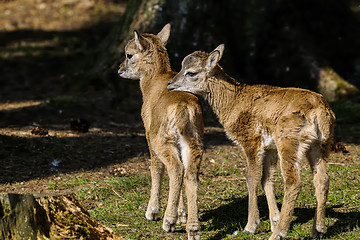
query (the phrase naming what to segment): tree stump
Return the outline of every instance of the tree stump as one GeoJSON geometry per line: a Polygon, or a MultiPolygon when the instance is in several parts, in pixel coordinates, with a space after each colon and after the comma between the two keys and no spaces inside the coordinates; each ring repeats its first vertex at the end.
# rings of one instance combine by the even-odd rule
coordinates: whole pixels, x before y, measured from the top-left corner
{"type": "Polygon", "coordinates": [[[327,101],[332,102],[337,101],[356,96],[358,96],[360,92],[358,88],[345,80],[330,67],[319,68],[318,75],[318,92],[324,96],[327,101]]]}
{"type": "Polygon", "coordinates": [[[61,195],[59,194],[44,194],[40,195],[22,194],[16,194],[0,193],[0,239],[8,240],[13,239],[104,239],[109,239],[120,240],[122,238],[114,234],[112,230],[102,225],[92,218],[76,197],[72,194],[61,195]]]}

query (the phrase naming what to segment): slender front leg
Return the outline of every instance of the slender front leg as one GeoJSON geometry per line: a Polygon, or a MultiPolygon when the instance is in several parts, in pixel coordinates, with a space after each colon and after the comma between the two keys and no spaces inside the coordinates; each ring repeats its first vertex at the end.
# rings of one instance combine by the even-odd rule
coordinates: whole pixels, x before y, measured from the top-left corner
{"type": "Polygon", "coordinates": [[[145,217],[149,220],[156,221],[160,219],[159,213],[160,209],[160,196],[161,184],[164,171],[164,165],[154,154],[150,153],[151,157],[151,164],[150,168],[151,174],[151,190],[150,197],[146,213],[145,217]]]}

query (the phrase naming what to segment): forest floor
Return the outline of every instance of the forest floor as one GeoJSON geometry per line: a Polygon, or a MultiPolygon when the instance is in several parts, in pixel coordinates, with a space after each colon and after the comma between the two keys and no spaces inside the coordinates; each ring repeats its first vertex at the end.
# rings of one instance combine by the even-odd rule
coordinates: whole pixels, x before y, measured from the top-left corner
{"type": "MultiPolygon", "coordinates": [[[[60,0],[56,1],[40,0],[0,0],[0,173],[0,192],[27,193],[66,192],[76,192],[78,188],[55,187],[56,182],[62,183],[76,179],[86,179],[87,182],[116,177],[149,176],[149,156],[143,127],[140,116],[141,96],[137,83],[121,79],[108,80],[87,78],[86,73],[91,69],[98,53],[96,47],[120,20],[127,1],[95,0],[60,0]]],[[[228,140],[216,120],[207,119],[205,135],[205,152],[201,169],[200,180],[205,183],[209,178],[213,181],[244,181],[246,165],[243,153],[228,140]]],[[[336,132],[350,153],[331,153],[329,163],[335,166],[360,166],[360,127],[346,120],[352,117],[338,116],[339,122],[336,132]]],[[[206,111],[206,116],[214,117],[206,111]]],[[[94,206],[87,201],[88,206],[94,206]]],[[[341,104],[336,108],[343,108],[341,104]]]]}
{"type": "MultiPolygon", "coordinates": [[[[149,156],[143,126],[140,115],[141,99],[138,83],[118,78],[114,80],[115,84],[105,82],[101,79],[93,80],[86,79],[86,71],[91,68],[97,53],[92,47],[97,45],[109,32],[114,24],[118,24],[126,5],[125,1],[97,0],[80,1],[74,0],[53,1],[39,0],[18,0],[14,1],[1,1],[0,12],[5,13],[0,16],[0,59],[1,63],[0,78],[0,159],[3,166],[0,170],[0,191],[13,192],[47,192],[52,190],[48,188],[48,181],[62,179],[67,177],[72,178],[75,174],[90,175],[92,179],[112,175],[148,174],[148,160],[149,156]],[[85,132],[74,128],[73,121],[82,121],[90,129],[85,132]],[[126,93],[129,89],[134,93],[126,93]]],[[[213,139],[218,143],[230,144],[219,127],[208,131],[210,135],[222,135],[213,139]]]]}

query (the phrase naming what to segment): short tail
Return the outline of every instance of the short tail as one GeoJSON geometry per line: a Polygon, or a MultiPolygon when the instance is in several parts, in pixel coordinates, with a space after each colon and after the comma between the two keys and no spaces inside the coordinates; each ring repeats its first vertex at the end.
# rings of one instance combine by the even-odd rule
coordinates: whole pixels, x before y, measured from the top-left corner
{"type": "Polygon", "coordinates": [[[191,106],[180,106],[178,107],[182,109],[176,112],[176,124],[177,128],[181,135],[187,136],[189,137],[193,137],[197,139],[202,139],[204,130],[204,126],[202,112],[201,108],[195,108],[191,106]]]}
{"type": "Polygon", "coordinates": [[[330,107],[324,109],[320,108],[316,115],[316,121],[315,119],[318,128],[319,134],[319,138],[322,148],[323,155],[327,158],[330,152],[333,140],[335,124],[336,117],[332,110],[331,111],[330,107]]]}
{"type": "Polygon", "coordinates": [[[320,110],[316,115],[316,119],[318,127],[320,134],[320,140],[322,144],[326,144],[329,140],[333,138],[333,135],[335,126],[335,122],[336,118],[335,115],[331,109],[330,108],[328,109],[320,109],[320,110]]]}

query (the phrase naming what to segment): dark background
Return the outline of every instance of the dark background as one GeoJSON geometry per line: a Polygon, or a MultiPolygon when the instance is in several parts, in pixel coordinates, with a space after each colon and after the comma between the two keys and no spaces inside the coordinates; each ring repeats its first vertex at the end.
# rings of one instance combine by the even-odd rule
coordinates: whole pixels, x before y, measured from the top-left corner
{"type": "MultiPolygon", "coordinates": [[[[169,0],[159,5],[160,9],[153,24],[142,25],[137,23],[132,25],[145,31],[156,33],[169,21],[172,25],[171,36],[167,46],[173,68],[177,71],[181,68],[180,64],[183,57],[195,50],[200,50],[209,52],[221,43],[225,43],[225,54],[221,64],[225,70],[237,79],[251,84],[260,83],[282,86],[293,86],[316,90],[318,73],[318,69],[325,67],[330,67],[342,77],[351,83],[359,87],[360,83],[360,41],[359,2],[347,0],[340,1],[336,0],[323,1],[319,0],[288,1],[284,0],[271,1],[261,0],[252,1],[240,0],[210,1],[201,0],[195,1],[173,1],[169,0]]],[[[145,18],[139,15],[137,20],[145,18]]]]}
{"type": "MultiPolygon", "coordinates": [[[[71,172],[110,166],[140,157],[147,159],[147,148],[140,113],[142,98],[138,81],[121,79],[117,74],[118,65],[124,58],[124,47],[135,31],[157,34],[167,22],[173,25],[167,47],[173,69],[178,72],[182,58],[196,50],[210,52],[221,43],[225,43],[225,53],[220,63],[227,73],[242,82],[249,84],[265,84],[300,87],[317,91],[320,73],[325,69],[331,69],[333,74],[359,87],[360,72],[359,29],[360,4],[353,0],[304,1],[230,0],[221,1],[161,0],[103,0],[75,1],[61,0],[57,1],[43,0],[0,0],[0,166],[0,183],[10,183],[54,175],[60,172],[71,172]],[[88,133],[79,133],[71,129],[71,121],[85,119],[90,124],[88,133]],[[31,133],[37,126],[49,132],[42,136],[31,133]],[[57,167],[52,166],[60,160],[57,167]]],[[[337,116],[336,136],[346,143],[358,144],[360,137],[360,98],[344,91],[343,98],[330,103],[337,116]]],[[[206,134],[206,144],[212,145],[228,143],[224,135],[219,136],[210,129],[206,134]]],[[[203,102],[206,126],[220,126],[207,104],[203,102]]],[[[31,188],[44,189],[36,183],[31,188]]],[[[112,172],[105,169],[108,175],[112,172]]]]}

